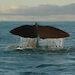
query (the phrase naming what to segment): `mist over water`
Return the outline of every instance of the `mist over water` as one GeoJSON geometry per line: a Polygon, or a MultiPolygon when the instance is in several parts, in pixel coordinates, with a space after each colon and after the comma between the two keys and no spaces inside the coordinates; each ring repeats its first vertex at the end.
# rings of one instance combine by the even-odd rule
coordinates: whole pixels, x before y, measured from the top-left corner
{"type": "Polygon", "coordinates": [[[75,66],[74,68],[75,64],[75,22],[38,22],[39,25],[48,25],[56,27],[61,29],[69,33],[70,35],[70,37],[69,38],[61,39],[63,38],[59,39],[47,39],[45,40],[39,39],[39,45],[41,46],[45,46],[42,48],[28,49],[24,49],[20,50],[15,48],[20,46],[24,47],[28,44],[28,40],[30,39],[21,38],[20,40],[20,37],[16,36],[13,35],[9,33],[10,30],[16,27],[18,27],[22,25],[29,24],[34,24],[34,22],[0,22],[0,75],[75,75],[75,66]],[[53,49],[53,51],[50,47],[50,46],[53,47],[58,47],[59,49],[53,49]],[[59,47],[63,48],[61,50],[59,47]]]}

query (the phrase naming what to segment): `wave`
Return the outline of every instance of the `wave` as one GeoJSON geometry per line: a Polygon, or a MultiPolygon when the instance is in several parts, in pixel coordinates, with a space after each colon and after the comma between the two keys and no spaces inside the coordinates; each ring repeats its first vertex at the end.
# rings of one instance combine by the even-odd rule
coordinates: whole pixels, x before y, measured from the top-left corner
{"type": "Polygon", "coordinates": [[[17,52],[21,51],[22,53],[29,54],[49,54],[52,53],[50,54],[58,53],[62,53],[60,54],[64,53],[68,53],[73,52],[75,51],[75,48],[48,48],[44,47],[34,48],[23,48],[16,45],[10,45],[6,47],[5,50],[6,51],[19,51],[17,52]]]}
{"type": "Polygon", "coordinates": [[[23,75],[50,75],[48,73],[44,73],[38,72],[24,72],[20,74],[23,75]]]}
{"type": "Polygon", "coordinates": [[[71,49],[72,48],[66,47],[62,48],[52,47],[40,46],[35,48],[29,47],[24,47],[17,45],[10,45],[5,48],[6,49],[10,50],[9,49],[15,50],[13,49],[20,50],[26,50],[30,49],[35,50],[33,49],[40,50],[48,50],[46,51],[51,50],[67,50],[67,51],[71,49]]]}

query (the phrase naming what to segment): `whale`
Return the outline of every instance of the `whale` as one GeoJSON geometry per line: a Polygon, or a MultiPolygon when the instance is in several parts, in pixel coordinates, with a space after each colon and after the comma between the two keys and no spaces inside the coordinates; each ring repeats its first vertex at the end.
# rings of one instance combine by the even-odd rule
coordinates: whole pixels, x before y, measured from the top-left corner
{"type": "Polygon", "coordinates": [[[52,38],[50,39],[54,39],[57,38],[55,39],[61,38],[65,38],[70,36],[69,33],[66,32],[60,29],[56,28],[52,26],[48,26],[46,25],[42,26],[37,24],[37,22],[33,25],[23,25],[19,27],[13,28],[15,29],[10,30],[10,34],[11,33],[15,35],[17,35],[21,37],[28,38],[37,38],[38,36],[43,39],[52,38]]]}

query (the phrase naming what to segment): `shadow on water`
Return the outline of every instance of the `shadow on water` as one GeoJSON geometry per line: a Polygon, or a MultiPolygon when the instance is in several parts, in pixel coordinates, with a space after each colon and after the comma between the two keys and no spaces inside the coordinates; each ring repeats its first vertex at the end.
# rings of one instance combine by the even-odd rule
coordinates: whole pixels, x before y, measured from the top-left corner
{"type": "Polygon", "coordinates": [[[48,73],[44,73],[34,72],[24,72],[20,74],[23,75],[50,75],[48,73]]]}

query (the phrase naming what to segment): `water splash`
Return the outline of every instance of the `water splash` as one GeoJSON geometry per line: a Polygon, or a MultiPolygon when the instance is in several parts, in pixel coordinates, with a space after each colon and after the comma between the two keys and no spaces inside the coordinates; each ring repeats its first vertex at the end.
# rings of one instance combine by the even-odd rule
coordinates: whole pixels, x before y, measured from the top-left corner
{"type": "Polygon", "coordinates": [[[65,47],[63,46],[64,42],[63,44],[64,40],[63,38],[55,39],[40,39],[39,37],[37,38],[27,38],[19,37],[19,38],[18,42],[19,40],[18,44],[14,45],[16,44],[8,46],[7,49],[21,49],[19,50],[28,49],[36,49],[34,48],[38,49],[36,48],[43,50],[50,50],[63,49],[65,47]]]}
{"type": "Polygon", "coordinates": [[[31,48],[35,48],[37,43],[37,38],[26,38],[20,37],[20,41],[19,46],[17,49],[22,49],[31,48]]]}
{"type": "Polygon", "coordinates": [[[22,49],[31,48],[36,48],[37,46],[37,39],[38,41],[38,47],[43,48],[41,47],[46,48],[63,48],[63,41],[64,39],[63,38],[55,39],[46,39],[32,38],[26,38],[20,37],[20,41],[18,49],[22,49]]]}

